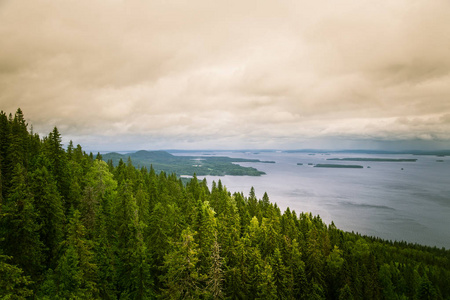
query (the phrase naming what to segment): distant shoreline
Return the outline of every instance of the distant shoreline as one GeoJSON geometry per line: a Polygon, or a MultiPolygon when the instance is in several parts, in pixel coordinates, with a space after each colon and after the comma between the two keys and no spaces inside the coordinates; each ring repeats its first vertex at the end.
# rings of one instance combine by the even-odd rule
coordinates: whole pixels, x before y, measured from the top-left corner
{"type": "Polygon", "coordinates": [[[359,165],[350,165],[332,164],[317,164],[313,166],[317,168],[357,168],[359,169],[364,168],[363,166],[359,165]]]}
{"type": "Polygon", "coordinates": [[[401,159],[383,158],[331,158],[326,160],[337,161],[356,161],[361,162],[359,161],[368,162],[415,162],[418,160],[416,159],[401,159]]]}

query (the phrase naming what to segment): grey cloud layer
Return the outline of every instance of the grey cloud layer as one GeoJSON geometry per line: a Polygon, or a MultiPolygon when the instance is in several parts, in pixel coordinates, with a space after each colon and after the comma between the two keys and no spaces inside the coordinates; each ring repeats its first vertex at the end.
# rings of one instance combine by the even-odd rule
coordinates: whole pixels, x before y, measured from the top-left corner
{"type": "Polygon", "coordinates": [[[1,109],[13,112],[19,105],[36,128],[44,132],[54,125],[73,138],[96,144],[89,134],[107,142],[123,140],[130,145],[132,139],[143,141],[135,147],[145,147],[152,141],[160,147],[182,147],[192,145],[222,148],[232,143],[237,147],[285,145],[294,148],[308,138],[343,138],[352,139],[450,141],[450,55],[450,2],[444,0],[430,1],[384,1],[380,3],[365,1],[202,1],[64,1],[37,0],[32,2],[20,1],[5,1],[0,4],[0,95],[1,109]]]}

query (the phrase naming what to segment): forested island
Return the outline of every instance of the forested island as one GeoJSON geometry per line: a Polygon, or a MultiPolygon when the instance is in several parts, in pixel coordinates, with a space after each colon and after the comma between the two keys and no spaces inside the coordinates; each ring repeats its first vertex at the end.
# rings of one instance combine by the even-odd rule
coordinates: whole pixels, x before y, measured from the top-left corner
{"type": "Polygon", "coordinates": [[[265,195],[258,200],[252,187],[247,196],[242,193],[230,194],[220,181],[209,186],[205,180],[199,181],[195,175],[186,185],[173,173],[159,172],[145,166],[136,169],[131,159],[105,162],[100,154],[85,153],[80,145],[74,146],[71,141],[65,148],[57,127],[44,138],[30,131],[20,108],[13,116],[0,112],[0,299],[450,299],[450,250],[395,241],[388,241],[339,230],[333,223],[327,225],[318,217],[306,212],[282,211],[265,195]]]}
{"type": "Polygon", "coordinates": [[[354,161],[361,162],[359,161],[368,162],[415,162],[418,160],[416,159],[407,159],[401,158],[403,159],[382,158],[331,158],[326,160],[337,161],[354,161]]]}
{"type": "Polygon", "coordinates": [[[245,175],[250,176],[260,176],[266,173],[251,167],[244,167],[234,163],[242,162],[275,163],[272,161],[261,161],[257,159],[248,159],[212,156],[176,156],[164,151],[146,151],[142,150],[136,152],[122,155],[118,153],[109,153],[103,155],[103,161],[111,160],[116,167],[120,160],[126,161],[129,159],[133,161],[133,164],[139,167],[144,166],[148,168],[152,166],[156,173],[162,172],[171,173],[175,173],[179,175],[193,175],[194,173],[200,176],[212,175],[215,176],[222,176],[226,175],[241,176],[245,175]]]}
{"type": "Polygon", "coordinates": [[[363,166],[359,165],[351,165],[333,164],[317,164],[313,166],[317,168],[363,168],[363,166]]]}
{"type": "Polygon", "coordinates": [[[290,153],[308,153],[313,152],[309,155],[319,154],[324,155],[330,155],[331,153],[336,154],[346,154],[350,153],[355,154],[381,154],[385,155],[389,154],[398,155],[405,154],[414,155],[437,156],[441,157],[450,156],[450,150],[437,150],[433,151],[429,150],[422,150],[400,151],[376,150],[328,150],[306,149],[300,149],[298,150],[285,150],[285,152],[290,153]]]}

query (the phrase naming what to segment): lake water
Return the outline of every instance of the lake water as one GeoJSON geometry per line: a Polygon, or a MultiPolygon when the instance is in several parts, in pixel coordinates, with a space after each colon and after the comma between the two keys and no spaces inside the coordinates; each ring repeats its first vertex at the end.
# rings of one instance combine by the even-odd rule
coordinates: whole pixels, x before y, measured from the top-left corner
{"type": "MultiPolygon", "coordinates": [[[[276,202],[283,212],[287,207],[298,212],[310,212],[321,217],[327,225],[333,220],[337,227],[346,231],[352,231],[389,240],[399,240],[450,249],[450,157],[374,154],[320,154],[273,152],[218,152],[207,152],[211,155],[274,161],[277,163],[240,163],[240,165],[253,167],[268,174],[259,177],[245,176],[205,176],[209,184],[220,179],[230,192],[243,192],[247,195],[253,185],[259,200],[266,191],[271,201],[276,202]],[[384,158],[414,158],[417,162],[364,162],[326,161],[330,158],[343,158],[345,157],[384,158]],[[326,163],[363,165],[364,169],[328,168],[314,168],[311,164],[326,163]]],[[[182,152],[174,155],[204,155],[206,152],[182,152]]]]}

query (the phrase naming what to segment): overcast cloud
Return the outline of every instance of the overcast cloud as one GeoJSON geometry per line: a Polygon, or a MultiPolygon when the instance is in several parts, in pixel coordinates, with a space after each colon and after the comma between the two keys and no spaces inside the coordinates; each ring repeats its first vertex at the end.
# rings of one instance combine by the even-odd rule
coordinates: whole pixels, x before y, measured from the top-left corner
{"type": "Polygon", "coordinates": [[[372,147],[397,144],[407,147],[450,148],[450,2],[446,0],[402,0],[382,1],[340,0],[298,1],[286,0],[268,1],[238,0],[216,1],[204,0],[174,1],[112,0],[96,1],[42,0],[24,1],[0,1],[0,109],[10,113],[20,107],[36,131],[46,134],[56,125],[63,136],[94,150],[182,148],[245,148],[372,147]]]}

